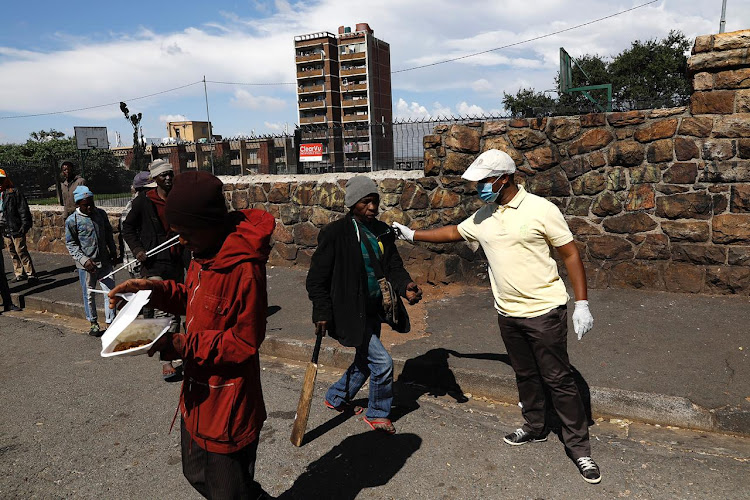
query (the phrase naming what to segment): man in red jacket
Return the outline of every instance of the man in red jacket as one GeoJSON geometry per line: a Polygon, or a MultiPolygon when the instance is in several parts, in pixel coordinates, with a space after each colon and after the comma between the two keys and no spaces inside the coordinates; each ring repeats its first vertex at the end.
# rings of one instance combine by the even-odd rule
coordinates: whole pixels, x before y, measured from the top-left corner
{"type": "Polygon", "coordinates": [[[149,305],[170,313],[186,315],[186,333],[163,336],[152,348],[148,355],[160,352],[163,360],[183,359],[184,379],[180,400],[183,473],[194,488],[207,499],[242,498],[255,499],[270,498],[253,477],[259,436],[266,414],[261,387],[258,350],[265,336],[267,308],[266,263],[270,250],[270,240],[275,224],[273,216],[261,210],[252,209],[227,213],[220,180],[207,172],[194,171],[177,175],[166,204],[166,215],[172,230],[179,234],[181,243],[193,254],[184,284],[174,281],[129,280],[113,289],[110,294],[111,304],[120,301],[116,294],[147,289],[153,291],[149,305]]]}

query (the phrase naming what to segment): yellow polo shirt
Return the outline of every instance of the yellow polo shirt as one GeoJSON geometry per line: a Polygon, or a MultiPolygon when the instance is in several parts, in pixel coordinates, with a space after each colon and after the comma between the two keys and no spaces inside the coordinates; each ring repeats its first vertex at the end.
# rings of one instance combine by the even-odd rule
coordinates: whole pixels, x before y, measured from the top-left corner
{"type": "Polygon", "coordinates": [[[573,236],[560,210],[548,200],[527,192],[519,185],[519,191],[507,205],[489,203],[458,225],[458,231],[464,239],[470,242],[477,242],[481,245],[488,260],[490,280],[496,309],[501,315],[528,318],[539,316],[567,302],[569,298],[564,284],[558,273],[557,265],[551,255],[550,246],[558,247],[573,241],[573,236]]]}

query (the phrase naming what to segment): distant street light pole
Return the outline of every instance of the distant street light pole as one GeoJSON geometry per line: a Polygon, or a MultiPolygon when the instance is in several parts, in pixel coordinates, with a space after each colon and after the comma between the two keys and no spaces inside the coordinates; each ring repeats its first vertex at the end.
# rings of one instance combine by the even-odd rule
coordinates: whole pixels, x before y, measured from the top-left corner
{"type": "Polygon", "coordinates": [[[725,31],[726,15],[726,6],[727,0],[723,0],[722,3],[722,8],[720,24],[719,33],[724,33],[725,31]]]}
{"type": "Polygon", "coordinates": [[[207,91],[205,75],[203,76],[204,90],[204,94],[205,98],[207,115],[209,136],[208,141],[210,149],[210,157],[211,173],[215,176],[214,167],[214,160],[213,156],[214,148],[212,129],[210,118],[208,101],[207,96],[207,91]]]}

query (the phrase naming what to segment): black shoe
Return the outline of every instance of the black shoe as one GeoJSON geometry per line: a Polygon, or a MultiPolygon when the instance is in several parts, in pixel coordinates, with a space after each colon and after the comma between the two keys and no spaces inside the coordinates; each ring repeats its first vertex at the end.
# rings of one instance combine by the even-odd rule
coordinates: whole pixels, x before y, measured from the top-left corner
{"type": "Polygon", "coordinates": [[[18,276],[12,281],[16,282],[20,282],[25,281],[28,279],[26,275],[21,275],[23,276],[18,276]]]}
{"type": "Polygon", "coordinates": [[[88,335],[95,337],[101,337],[104,333],[97,322],[92,322],[91,325],[88,335]]]}
{"type": "Polygon", "coordinates": [[[580,457],[574,461],[581,475],[585,481],[591,484],[598,484],[601,480],[601,474],[598,466],[591,457],[580,457]]]}
{"type": "Polygon", "coordinates": [[[519,428],[512,433],[505,436],[502,440],[507,444],[515,446],[522,445],[528,442],[543,442],[547,440],[547,435],[537,436],[527,432],[519,428]]]}
{"type": "Polygon", "coordinates": [[[13,304],[11,304],[7,306],[4,306],[3,311],[4,312],[18,312],[23,310],[19,307],[13,304]]]}

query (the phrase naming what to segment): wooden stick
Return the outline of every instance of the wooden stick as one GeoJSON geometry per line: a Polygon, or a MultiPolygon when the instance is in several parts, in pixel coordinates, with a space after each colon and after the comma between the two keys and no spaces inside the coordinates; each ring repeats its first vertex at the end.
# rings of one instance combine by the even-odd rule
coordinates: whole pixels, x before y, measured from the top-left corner
{"type": "Polygon", "coordinates": [[[293,426],[291,437],[292,444],[297,447],[301,446],[307,425],[311,405],[314,391],[314,386],[317,374],[318,366],[318,358],[324,331],[316,331],[316,341],[311,360],[308,364],[293,426]]]}

